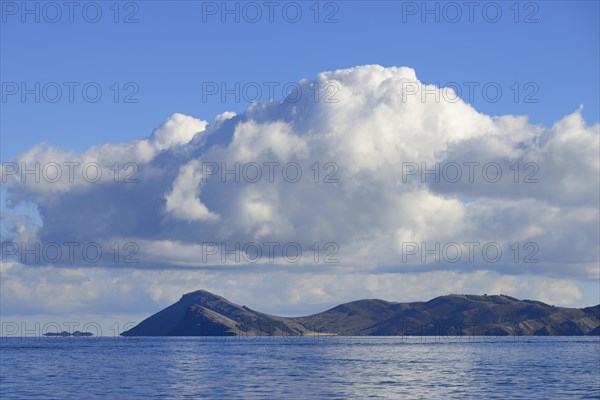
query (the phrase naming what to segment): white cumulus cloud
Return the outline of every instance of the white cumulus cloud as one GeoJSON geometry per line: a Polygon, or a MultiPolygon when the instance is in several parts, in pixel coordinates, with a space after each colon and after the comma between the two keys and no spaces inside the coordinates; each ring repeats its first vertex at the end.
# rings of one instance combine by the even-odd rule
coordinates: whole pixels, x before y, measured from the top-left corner
{"type": "MultiPolygon", "coordinates": [[[[242,114],[226,112],[209,122],[176,113],[147,137],[135,142],[97,146],[79,154],[42,144],[14,158],[14,163],[97,162],[107,174],[93,184],[76,175],[74,182],[21,182],[20,175],[2,168],[9,209],[24,201],[35,203],[42,222],[33,235],[41,242],[95,241],[109,247],[115,240],[137,243],[139,263],[129,267],[161,268],[194,268],[227,272],[231,262],[203,261],[202,243],[223,243],[234,253],[249,243],[261,245],[272,242],[299,244],[304,256],[294,264],[279,253],[255,263],[240,261],[237,266],[265,275],[288,269],[308,278],[315,270],[326,271],[340,279],[315,290],[328,302],[339,282],[373,276],[410,276],[415,279],[425,273],[441,273],[453,280],[469,279],[466,289],[494,289],[493,281],[502,283],[497,289],[509,290],[512,280],[502,277],[530,276],[527,284],[516,284],[520,294],[530,290],[541,298],[555,299],[551,293],[564,281],[569,283],[559,291],[568,304],[582,297],[575,281],[598,279],[600,140],[599,125],[587,125],[578,109],[549,127],[531,124],[525,116],[489,116],[453,95],[450,88],[427,87],[428,92],[438,91],[439,96],[422,96],[414,91],[421,85],[413,68],[370,65],[320,73],[314,81],[300,80],[301,97],[251,106],[242,114]],[[480,251],[474,260],[436,260],[434,255],[404,259],[407,242],[434,248],[452,243],[495,243],[504,251],[501,261],[487,262],[480,251]],[[118,162],[122,173],[132,175],[136,182],[116,182],[110,168],[118,162]],[[323,264],[323,258],[334,253],[338,264],[323,264]],[[461,179],[454,181],[456,167],[460,168],[461,179]],[[325,89],[314,97],[314,85],[325,89]],[[536,263],[523,262],[527,256],[536,263]]],[[[436,283],[428,292],[458,290],[461,286],[436,283]]],[[[373,277],[375,290],[394,280],[373,277]]],[[[96,266],[112,266],[110,251],[96,266]]]]}

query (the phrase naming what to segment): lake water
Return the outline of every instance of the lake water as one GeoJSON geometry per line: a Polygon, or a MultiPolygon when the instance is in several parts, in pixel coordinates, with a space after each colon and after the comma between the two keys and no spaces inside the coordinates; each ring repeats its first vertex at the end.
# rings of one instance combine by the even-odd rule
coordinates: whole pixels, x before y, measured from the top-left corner
{"type": "Polygon", "coordinates": [[[176,399],[221,398],[225,399],[280,398],[300,399],[347,398],[444,399],[448,398],[549,399],[600,398],[600,342],[598,337],[559,337],[399,338],[314,337],[274,338],[66,338],[1,338],[0,399],[144,399],[155,398],[176,399]]]}

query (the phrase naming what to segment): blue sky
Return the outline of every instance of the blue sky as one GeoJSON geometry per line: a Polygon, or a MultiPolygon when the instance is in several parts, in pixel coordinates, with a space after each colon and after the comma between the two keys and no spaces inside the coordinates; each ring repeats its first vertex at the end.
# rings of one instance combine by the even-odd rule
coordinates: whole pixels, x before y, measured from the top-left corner
{"type": "MultiPolygon", "coordinates": [[[[6,82],[82,82],[99,82],[105,94],[98,103],[90,104],[76,90],[73,104],[69,103],[65,93],[57,103],[34,103],[32,97],[24,104],[14,95],[2,104],[2,158],[9,158],[42,141],[78,150],[100,143],[132,140],[146,135],[174,111],[209,120],[225,110],[242,111],[248,104],[243,101],[236,103],[230,95],[224,105],[216,95],[202,102],[202,82],[225,82],[232,86],[236,82],[294,82],[302,78],[313,78],[317,72],[368,64],[413,67],[422,82],[479,82],[482,86],[489,82],[498,82],[504,91],[501,99],[493,104],[485,100],[480,89],[474,92],[473,103],[478,110],[491,114],[528,114],[534,123],[550,124],[584,103],[584,117],[590,124],[599,120],[599,65],[598,32],[599,3],[595,1],[537,1],[538,9],[526,8],[527,2],[520,2],[519,23],[514,23],[515,14],[510,2],[501,2],[502,16],[497,24],[487,22],[480,7],[474,10],[474,23],[468,23],[467,9],[462,5],[463,15],[456,24],[448,21],[453,11],[440,9],[439,24],[431,14],[423,24],[419,15],[403,15],[404,1],[340,1],[335,16],[339,23],[314,23],[308,1],[304,2],[302,19],[296,24],[288,23],[275,11],[275,23],[268,23],[266,15],[257,23],[244,22],[243,13],[238,24],[230,17],[224,25],[217,16],[207,15],[203,24],[203,3],[190,1],[145,1],[136,3],[139,9],[121,7],[120,20],[133,11],[139,23],[113,23],[114,14],[104,2],[102,19],[96,24],[87,23],[76,10],[74,23],[69,23],[65,13],[58,23],[39,22],[19,23],[18,16],[6,15],[1,27],[1,81],[6,82]],[[108,87],[115,82],[138,84],[137,104],[113,103],[108,87]],[[534,87],[523,88],[527,82],[534,82],[539,90],[533,97],[538,103],[524,103],[525,97],[534,87]],[[519,83],[521,91],[517,103],[509,86],[519,83]],[[523,23],[530,13],[537,23],[523,23]]],[[[320,19],[335,9],[322,6],[320,19]]]]}
{"type": "MultiPolygon", "coordinates": [[[[55,24],[52,3],[1,1],[1,154],[2,162],[96,162],[107,173],[96,183],[77,176],[72,182],[25,182],[13,173],[0,186],[2,235],[21,244],[92,243],[104,245],[104,257],[90,265],[80,258],[55,264],[17,259],[2,264],[2,314],[32,318],[54,315],[134,321],[176,300],[187,291],[205,289],[268,312],[284,315],[310,313],[343,301],[375,297],[397,301],[417,301],[448,293],[503,293],[565,306],[585,306],[599,303],[599,132],[600,10],[598,1],[476,2],[471,22],[467,2],[408,2],[402,1],[278,2],[271,24],[265,2],[225,4],[250,12],[221,22],[221,2],[180,1],[80,2],[70,23],[67,8],[55,24]],[[279,256],[277,263],[233,265],[200,259],[199,245],[215,240],[232,245],[273,240],[297,243],[310,255],[315,242],[324,255],[332,242],[339,248],[340,265],[293,264],[279,256]],[[301,182],[223,182],[213,176],[204,181],[204,162],[296,162],[306,171],[301,182]],[[284,98],[282,86],[305,78],[322,85],[336,81],[339,102],[313,101],[305,96],[298,103],[274,102],[254,107],[244,98],[206,94],[207,85],[262,89],[261,102],[268,102],[267,86],[276,84],[275,99],[284,98]],[[475,241],[500,244],[506,258],[492,263],[484,259],[435,262],[416,257],[404,263],[406,244],[443,245],[475,241]],[[408,183],[400,179],[406,165],[474,163],[493,163],[505,171],[502,180],[491,183],[479,172],[474,182],[426,181],[416,173],[408,183]],[[460,91],[463,102],[405,96],[408,82],[447,86],[460,91]],[[315,161],[323,169],[328,162],[336,165],[336,184],[310,182],[315,161]],[[114,163],[136,166],[135,184],[111,180],[114,163]],[[140,263],[129,266],[110,258],[116,242],[123,256],[134,243],[140,263]],[[299,22],[291,23],[281,10],[291,4],[303,11],[299,22]],[[254,16],[246,4],[259,5],[263,14],[258,24],[245,20],[254,16]],[[85,97],[81,88],[96,89],[103,91],[96,103],[85,97]],[[40,22],[27,13],[23,22],[22,7],[40,7],[40,22]],[[22,87],[33,89],[39,83],[39,103],[31,93],[22,97],[22,87]],[[88,22],[95,6],[103,12],[96,24],[88,22]],[[537,247],[535,264],[522,262],[537,247]],[[535,170],[536,184],[523,182],[535,170]],[[67,84],[74,88],[71,102],[67,84]],[[328,14],[335,22],[323,23],[328,14]]],[[[449,92],[429,87],[439,96],[449,92]]]]}

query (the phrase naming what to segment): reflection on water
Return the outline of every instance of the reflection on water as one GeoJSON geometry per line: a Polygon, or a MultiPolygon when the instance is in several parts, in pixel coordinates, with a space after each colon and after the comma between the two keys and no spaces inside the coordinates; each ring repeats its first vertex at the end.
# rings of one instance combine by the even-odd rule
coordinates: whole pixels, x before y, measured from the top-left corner
{"type": "Polygon", "coordinates": [[[0,399],[132,398],[363,398],[367,397],[384,398],[581,398],[600,397],[600,339],[596,337],[513,338],[509,337],[487,337],[456,340],[433,338],[352,338],[348,337],[239,338],[1,338],[0,399]]]}

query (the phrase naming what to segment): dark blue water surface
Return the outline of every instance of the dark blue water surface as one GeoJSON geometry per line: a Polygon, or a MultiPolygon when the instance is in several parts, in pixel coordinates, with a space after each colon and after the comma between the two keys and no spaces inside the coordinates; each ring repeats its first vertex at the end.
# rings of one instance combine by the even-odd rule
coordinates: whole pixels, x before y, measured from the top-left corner
{"type": "Polygon", "coordinates": [[[181,399],[213,398],[234,399],[265,398],[315,399],[324,398],[411,398],[434,399],[450,398],[547,399],[600,398],[600,342],[598,337],[561,337],[539,338],[522,337],[436,338],[363,337],[227,338],[68,338],[1,338],[0,399],[181,399]]]}

